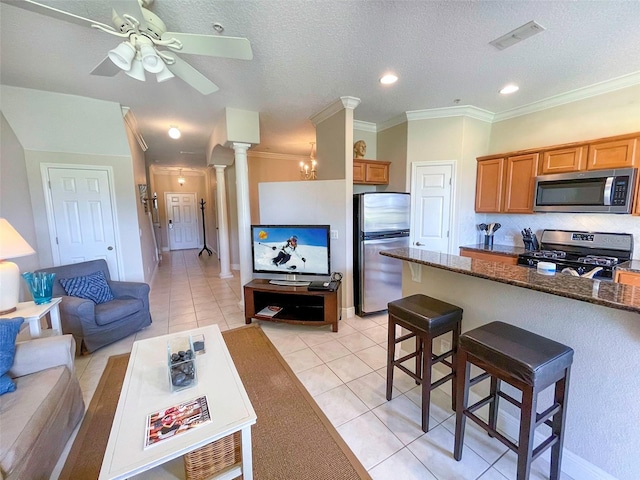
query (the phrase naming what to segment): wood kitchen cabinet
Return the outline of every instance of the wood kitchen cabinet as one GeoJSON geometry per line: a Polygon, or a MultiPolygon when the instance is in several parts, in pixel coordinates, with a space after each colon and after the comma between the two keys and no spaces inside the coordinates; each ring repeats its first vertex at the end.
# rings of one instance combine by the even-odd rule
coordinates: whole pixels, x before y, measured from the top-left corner
{"type": "Polygon", "coordinates": [[[476,198],[475,211],[479,213],[532,213],[535,178],[537,172],[539,153],[531,153],[503,158],[482,158],[478,160],[477,169],[476,198]]]}
{"type": "Polygon", "coordinates": [[[389,170],[390,162],[362,159],[353,159],[353,183],[358,184],[387,185],[389,182],[389,170]]]}
{"type": "Polygon", "coordinates": [[[640,273],[633,272],[621,270],[615,270],[614,282],[621,283],[640,287],[640,273]]]}
{"type": "Polygon", "coordinates": [[[489,261],[509,264],[512,265],[516,265],[518,257],[516,256],[501,254],[494,254],[486,252],[482,252],[474,250],[464,248],[460,248],[460,256],[489,261]]]}
{"type": "Polygon", "coordinates": [[[475,206],[475,211],[479,213],[496,213],[501,211],[502,207],[504,175],[506,158],[492,158],[484,160],[478,160],[477,165],[477,176],[475,206]]]}
{"type": "Polygon", "coordinates": [[[545,151],[540,166],[540,174],[550,174],[572,172],[583,170],[586,168],[586,164],[588,152],[588,145],[545,151]]]}
{"type": "Polygon", "coordinates": [[[599,142],[590,144],[586,170],[591,170],[621,168],[640,166],[640,152],[638,152],[638,138],[623,139],[599,142]]]}

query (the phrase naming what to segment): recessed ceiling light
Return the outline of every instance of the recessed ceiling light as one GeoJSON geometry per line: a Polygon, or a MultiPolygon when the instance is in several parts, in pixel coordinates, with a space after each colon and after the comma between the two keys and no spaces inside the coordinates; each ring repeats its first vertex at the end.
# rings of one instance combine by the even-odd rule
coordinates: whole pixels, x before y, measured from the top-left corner
{"type": "Polygon", "coordinates": [[[380,83],[386,85],[392,84],[395,83],[398,79],[398,77],[392,74],[387,74],[380,78],[380,83]]]}
{"type": "Polygon", "coordinates": [[[505,95],[513,93],[519,90],[519,88],[517,85],[513,84],[509,84],[502,88],[499,92],[500,93],[505,95]]]}
{"type": "Polygon", "coordinates": [[[176,139],[180,138],[181,134],[180,130],[177,127],[173,126],[168,130],[168,134],[171,138],[176,139]]]}

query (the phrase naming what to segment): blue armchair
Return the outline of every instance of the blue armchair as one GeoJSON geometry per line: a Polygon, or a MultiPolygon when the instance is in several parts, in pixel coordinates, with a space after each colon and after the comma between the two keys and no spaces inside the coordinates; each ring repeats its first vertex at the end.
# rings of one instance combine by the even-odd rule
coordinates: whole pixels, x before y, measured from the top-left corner
{"type": "Polygon", "coordinates": [[[89,353],[138,331],[152,323],[149,307],[149,285],[141,282],[125,282],[111,280],[106,260],[100,259],[85,262],[41,269],[36,271],[56,273],[52,296],[62,298],[60,305],[60,319],[63,332],[74,335],[79,351],[85,351],[89,353]],[[68,295],[58,279],[83,276],[98,272],[102,271],[115,299],[97,304],[90,300],[68,295]]]}

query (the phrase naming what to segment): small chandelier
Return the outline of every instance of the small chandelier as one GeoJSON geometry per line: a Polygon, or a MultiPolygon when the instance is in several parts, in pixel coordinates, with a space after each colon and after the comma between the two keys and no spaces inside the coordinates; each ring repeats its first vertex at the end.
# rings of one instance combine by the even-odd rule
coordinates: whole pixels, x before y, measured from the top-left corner
{"type": "Polygon", "coordinates": [[[185,179],[182,174],[182,169],[179,170],[178,182],[180,186],[183,186],[185,182],[185,179]]]}
{"type": "Polygon", "coordinates": [[[301,161],[300,164],[300,176],[302,180],[317,180],[317,162],[315,158],[315,152],[314,150],[315,142],[310,142],[311,148],[310,155],[309,164],[301,161]]]}

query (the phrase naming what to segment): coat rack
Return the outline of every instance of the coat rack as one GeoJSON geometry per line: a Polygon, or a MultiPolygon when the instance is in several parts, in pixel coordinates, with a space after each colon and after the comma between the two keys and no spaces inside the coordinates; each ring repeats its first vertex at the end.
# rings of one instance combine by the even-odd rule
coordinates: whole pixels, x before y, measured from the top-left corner
{"type": "Polygon", "coordinates": [[[200,202],[200,206],[202,213],[202,219],[203,235],[203,239],[204,245],[201,251],[200,251],[198,255],[201,256],[201,254],[206,250],[210,257],[212,254],[212,250],[211,250],[207,247],[206,240],[206,236],[205,217],[204,212],[206,203],[202,198],[200,202]]]}

